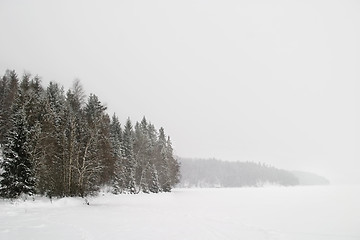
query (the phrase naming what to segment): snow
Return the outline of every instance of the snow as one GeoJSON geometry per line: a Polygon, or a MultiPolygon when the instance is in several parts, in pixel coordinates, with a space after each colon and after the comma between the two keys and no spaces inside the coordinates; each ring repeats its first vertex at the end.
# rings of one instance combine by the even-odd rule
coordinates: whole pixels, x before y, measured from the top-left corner
{"type": "Polygon", "coordinates": [[[30,239],[43,240],[68,239],[100,240],[107,239],[159,239],[176,240],[249,239],[260,240],[264,239],[293,240],[308,239],[321,240],[347,240],[360,239],[360,186],[320,186],[318,187],[275,187],[253,188],[217,189],[175,189],[172,193],[127,195],[116,195],[106,194],[88,199],[91,205],[86,205],[84,199],[74,198],[54,199],[52,203],[47,198],[41,198],[34,200],[17,200],[12,203],[7,200],[0,200],[0,240],[30,239]]]}

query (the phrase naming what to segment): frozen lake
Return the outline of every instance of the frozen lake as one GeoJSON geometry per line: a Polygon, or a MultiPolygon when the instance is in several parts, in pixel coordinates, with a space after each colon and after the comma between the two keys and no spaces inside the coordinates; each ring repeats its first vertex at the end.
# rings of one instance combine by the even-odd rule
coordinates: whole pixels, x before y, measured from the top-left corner
{"type": "Polygon", "coordinates": [[[0,199],[0,240],[33,239],[39,240],[58,239],[74,240],[85,239],[103,240],[108,239],[128,239],[205,240],[220,239],[218,240],[245,239],[258,240],[267,239],[296,240],[300,239],[329,240],[349,240],[360,239],[360,186],[322,186],[320,187],[277,187],[255,188],[219,189],[177,189],[168,194],[112,195],[101,196],[90,199],[90,206],[85,205],[83,200],[70,198],[55,200],[51,203],[46,199],[24,202],[18,201],[13,204],[0,199]]]}

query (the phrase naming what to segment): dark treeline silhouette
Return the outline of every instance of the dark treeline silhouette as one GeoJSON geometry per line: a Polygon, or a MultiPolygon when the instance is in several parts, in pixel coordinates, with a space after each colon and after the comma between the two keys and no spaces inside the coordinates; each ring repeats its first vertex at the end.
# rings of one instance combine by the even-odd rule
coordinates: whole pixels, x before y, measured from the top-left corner
{"type": "Polygon", "coordinates": [[[15,71],[8,71],[0,78],[0,167],[0,193],[2,197],[15,198],[22,194],[39,194],[58,197],[71,196],[84,196],[98,192],[102,186],[111,186],[114,193],[127,193],[150,192],[154,193],[170,191],[179,181],[179,164],[173,156],[173,151],[170,137],[166,136],[163,128],[156,130],[155,126],[144,118],[133,126],[129,118],[122,128],[115,113],[111,118],[106,112],[106,108],[100,101],[96,95],[85,96],[83,89],[79,81],[75,81],[72,88],[65,92],[62,86],[51,82],[45,89],[42,85],[40,78],[26,73],[20,79],[15,71]]]}
{"type": "Polygon", "coordinates": [[[268,184],[282,185],[287,186],[298,185],[299,181],[291,172],[275,168],[264,164],[249,162],[230,162],[213,159],[188,159],[180,158],[182,178],[179,186],[184,187],[233,187],[256,186],[262,186],[268,184]]]}

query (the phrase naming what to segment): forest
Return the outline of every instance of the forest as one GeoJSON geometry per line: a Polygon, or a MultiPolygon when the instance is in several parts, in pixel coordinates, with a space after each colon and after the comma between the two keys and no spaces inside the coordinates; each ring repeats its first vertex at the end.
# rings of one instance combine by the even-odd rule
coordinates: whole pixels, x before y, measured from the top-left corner
{"type": "MultiPolygon", "coordinates": [[[[280,169],[262,163],[246,162],[230,162],[213,159],[192,159],[180,158],[182,177],[181,182],[178,186],[187,187],[260,187],[268,184],[273,185],[289,186],[300,185],[299,178],[294,174],[292,172],[280,169]]],[[[310,181],[309,184],[313,184],[310,181]]]]}
{"type": "Polygon", "coordinates": [[[72,88],[65,91],[63,86],[53,82],[44,87],[40,77],[31,75],[26,73],[20,78],[15,71],[7,70],[0,80],[0,196],[6,198],[16,198],[23,194],[29,195],[38,194],[50,197],[83,196],[96,194],[103,187],[109,187],[113,193],[148,193],[169,192],[180,181],[180,165],[173,155],[173,150],[170,137],[166,135],[163,128],[158,129],[144,117],[140,122],[133,123],[129,117],[125,124],[121,125],[119,119],[115,113],[111,116],[106,112],[106,108],[94,93],[87,96],[79,80],[74,81],[72,88]]]}

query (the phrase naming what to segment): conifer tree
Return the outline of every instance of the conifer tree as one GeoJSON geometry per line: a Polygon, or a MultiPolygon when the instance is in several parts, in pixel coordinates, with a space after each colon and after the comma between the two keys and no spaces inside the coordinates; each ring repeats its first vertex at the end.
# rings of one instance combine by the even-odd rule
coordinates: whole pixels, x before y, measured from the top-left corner
{"type": "Polygon", "coordinates": [[[11,122],[10,117],[12,113],[12,107],[17,97],[19,88],[19,82],[18,77],[15,71],[11,71],[7,70],[5,74],[2,78],[2,79],[0,87],[0,105],[1,103],[0,112],[0,145],[5,143],[6,141],[6,135],[7,131],[11,128],[11,122]]]}
{"type": "Polygon", "coordinates": [[[79,145],[80,134],[81,118],[81,112],[80,105],[77,99],[72,90],[68,90],[66,95],[65,126],[65,138],[66,142],[65,147],[66,151],[65,160],[67,169],[65,175],[65,187],[64,191],[66,196],[70,196],[74,195],[76,190],[75,187],[76,185],[74,169],[75,167],[75,162],[76,162],[80,152],[79,145]]]}
{"type": "Polygon", "coordinates": [[[5,125],[6,125],[5,106],[5,98],[6,94],[7,82],[5,76],[1,78],[0,85],[0,149],[1,151],[1,146],[4,142],[6,129],[5,125]]]}
{"type": "Polygon", "coordinates": [[[149,191],[153,193],[158,193],[160,191],[159,180],[158,174],[156,168],[154,164],[151,164],[150,174],[149,191]]]}
{"type": "Polygon", "coordinates": [[[3,171],[1,175],[2,178],[0,184],[0,195],[7,198],[15,198],[22,194],[31,194],[35,193],[35,182],[32,164],[30,160],[28,136],[28,127],[25,112],[22,106],[16,106],[14,113],[11,118],[12,127],[8,134],[4,148],[2,167],[3,171]]]}
{"type": "Polygon", "coordinates": [[[163,127],[158,134],[154,125],[148,122],[145,117],[133,127],[130,119],[127,120],[123,130],[115,113],[111,120],[105,108],[96,95],[91,94],[85,103],[85,95],[79,80],[75,81],[72,89],[65,94],[63,88],[59,85],[51,82],[45,90],[42,86],[40,78],[36,76],[32,78],[30,74],[24,74],[20,83],[15,71],[7,71],[0,81],[0,149],[2,154],[0,166],[0,183],[1,195],[7,197],[16,197],[22,193],[30,194],[37,192],[44,195],[61,197],[66,196],[84,196],[98,191],[102,185],[112,185],[115,193],[127,192],[136,193],[140,191],[156,193],[162,191],[169,191],[178,182],[179,166],[174,158],[170,138],[166,139],[163,127]]]}
{"type": "Polygon", "coordinates": [[[163,127],[159,129],[158,148],[158,166],[159,180],[160,186],[162,191],[167,192],[171,191],[171,182],[169,174],[169,162],[166,143],[166,138],[163,127]]]}
{"type": "Polygon", "coordinates": [[[112,184],[113,192],[116,194],[120,193],[124,190],[125,186],[124,184],[125,182],[124,171],[123,166],[124,154],[123,145],[122,134],[122,129],[119,121],[118,118],[114,112],[110,126],[110,140],[112,147],[112,156],[114,159],[114,167],[112,179],[112,184]]]}
{"type": "Polygon", "coordinates": [[[20,101],[24,109],[28,125],[28,145],[29,159],[33,166],[33,170],[37,186],[39,179],[39,167],[41,164],[42,153],[43,151],[41,144],[42,121],[42,117],[44,113],[42,106],[44,99],[44,90],[41,85],[41,81],[39,77],[35,76],[32,80],[30,74],[24,74],[22,80],[20,84],[19,93],[17,97],[17,101],[20,101]]]}
{"type": "Polygon", "coordinates": [[[140,124],[138,121],[135,126],[135,139],[134,146],[135,158],[137,163],[136,178],[137,185],[141,186],[139,190],[148,193],[149,191],[149,183],[151,180],[151,169],[152,159],[151,144],[150,139],[148,133],[148,125],[147,121],[144,116],[140,124]]]}
{"type": "Polygon", "coordinates": [[[170,177],[170,183],[171,187],[173,187],[180,182],[180,165],[178,161],[175,158],[173,154],[173,150],[172,143],[170,137],[171,136],[168,136],[166,144],[166,151],[168,162],[169,170],[168,168],[168,173],[170,177]]]}
{"type": "Polygon", "coordinates": [[[110,139],[112,146],[112,152],[113,156],[117,159],[121,159],[123,157],[122,140],[122,130],[121,125],[118,118],[114,112],[111,122],[110,127],[110,139]]]}
{"type": "Polygon", "coordinates": [[[149,123],[147,129],[147,135],[149,139],[149,149],[148,156],[150,160],[149,172],[148,183],[151,192],[156,193],[160,192],[161,190],[159,181],[159,177],[157,167],[159,162],[158,145],[158,133],[155,127],[152,123],[149,123]]]}
{"type": "Polygon", "coordinates": [[[127,189],[130,193],[135,193],[136,191],[136,182],[135,178],[136,166],[136,161],[135,161],[133,149],[134,145],[134,136],[132,124],[130,119],[128,118],[125,125],[124,130],[123,136],[124,158],[124,165],[125,181],[125,185],[127,189]]]}
{"type": "Polygon", "coordinates": [[[65,173],[65,154],[66,150],[65,127],[65,98],[63,89],[57,84],[50,82],[45,93],[45,98],[43,102],[44,108],[40,141],[41,146],[43,150],[41,158],[41,163],[39,167],[38,174],[40,178],[38,182],[38,186],[40,193],[50,196],[65,196],[65,180],[66,182],[65,173]]]}
{"type": "Polygon", "coordinates": [[[110,125],[111,121],[109,115],[105,113],[104,113],[102,117],[100,127],[99,134],[100,138],[97,145],[98,147],[97,159],[98,159],[103,168],[101,172],[100,179],[100,185],[107,185],[111,184],[113,177],[115,167],[115,163],[116,159],[113,156],[111,152],[112,150],[112,145],[110,139],[110,125]]]}

